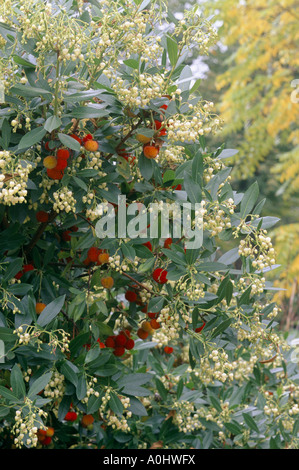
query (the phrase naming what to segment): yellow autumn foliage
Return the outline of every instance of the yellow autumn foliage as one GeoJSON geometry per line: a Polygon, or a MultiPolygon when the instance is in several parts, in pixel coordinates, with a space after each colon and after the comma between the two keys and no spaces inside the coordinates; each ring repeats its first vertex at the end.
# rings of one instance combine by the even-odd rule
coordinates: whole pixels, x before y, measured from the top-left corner
{"type": "MultiPolygon", "coordinates": [[[[213,13],[215,20],[220,20],[222,25],[219,31],[220,40],[229,47],[231,54],[225,65],[228,69],[217,80],[217,87],[221,94],[219,111],[224,123],[223,135],[228,136],[233,133],[240,133],[242,137],[239,152],[234,158],[234,175],[238,178],[245,179],[253,175],[263,160],[271,161],[269,178],[275,178],[281,185],[280,197],[292,207],[298,207],[299,175],[299,58],[298,50],[299,42],[299,7],[298,0],[253,0],[241,2],[237,0],[208,0],[209,13],[213,13]]],[[[294,283],[299,277],[299,222],[278,227],[274,232],[278,261],[282,266],[278,285],[287,290],[277,294],[280,300],[291,297],[294,283]]]]}

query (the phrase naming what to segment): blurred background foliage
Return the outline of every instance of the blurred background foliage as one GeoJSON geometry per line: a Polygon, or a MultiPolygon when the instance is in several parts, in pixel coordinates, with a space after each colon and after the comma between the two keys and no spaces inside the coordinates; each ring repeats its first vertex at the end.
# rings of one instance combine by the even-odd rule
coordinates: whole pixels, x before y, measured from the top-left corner
{"type": "Polygon", "coordinates": [[[278,216],[281,220],[271,234],[277,251],[277,260],[281,267],[273,272],[274,284],[285,290],[277,291],[276,300],[282,309],[281,322],[282,326],[287,329],[298,326],[299,289],[298,285],[299,275],[299,130],[299,57],[298,53],[299,37],[299,0],[201,0],[186,2],[182,0],[169,0],[178,18],[181,11],[199,6],[199,11],[214,23],[218,31],[219,41],[207,57],[198,57],[198,53],[195,49],[189,61],[195,75],[202,77],[200,88],[204,96],[213,101],[223,122],[223,131],[208,143],[215,148],[225,142],[227,148],[236,148],[240,151],[231,159],[234,169],[232,174],[235,184],[239,191],[245,190],[256,179],[259,184],[262,198],[267,198],[263,214],[278,216]]]}

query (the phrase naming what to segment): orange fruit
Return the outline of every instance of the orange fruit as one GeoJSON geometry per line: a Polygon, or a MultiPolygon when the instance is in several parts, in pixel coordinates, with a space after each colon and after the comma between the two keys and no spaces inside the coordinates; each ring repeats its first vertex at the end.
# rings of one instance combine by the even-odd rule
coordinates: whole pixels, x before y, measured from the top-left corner
{"type": "Polygon", "coordinates": [[[81,422],[82,427],[86,428],[87,427],[94,423],[94,419],[92,415],[91,414],[87,414],[82,417],[81,422]]]}
{"type": "Polygon", "coordinates": [[[86,149],[88,151],[94,152],[98,150],[99,146],[98,142],[97,142],[93,140],[89,140],[84,143],[85,150],[86,149]]]}
{"type": "Polygon", "coordinates": [[[151,159],[152,159],[156,158],[159,152],[159,147],[152,145],[145,145],[143,148],[143,152],[146,158],[151,159]]]}
{"type": "Polygon", "coordinates": [[[52,437],[54,435],[54,431],[55,432],[53,427],[48,427],[46,431],[46,436],[48,437],[52,437]]]}
{"type": "Polygon", "coordinates": [[[109,254],[107,253],[103,253],[99,254],[98,258],[98,262],[102,264],[104,264],[108,263],[109,259],[109,254]]]}
{"type": "Polygon", "coordinates": [[[43,311],[46,306],[46,304],[39,302],[37,304],[36,302],[36,307],[35,307],[37,315],[38,314],[39,314],[43,311]]]}
{"type": "Polygon", "coordinates": [[[144,340],[145,339],[148,337],[149,333],[145,331],[141,328],[139,330],[138,328],[137,335],[139,338],[144,340]]]}
{"type": "Polygon", "coordinates": [[[101,282],[102,286],[107,289],[111,289],[113,287],[114,283],[114,281],[112,277],[110,276],[107,277],[103,278],[102,277],[101,282]]]}

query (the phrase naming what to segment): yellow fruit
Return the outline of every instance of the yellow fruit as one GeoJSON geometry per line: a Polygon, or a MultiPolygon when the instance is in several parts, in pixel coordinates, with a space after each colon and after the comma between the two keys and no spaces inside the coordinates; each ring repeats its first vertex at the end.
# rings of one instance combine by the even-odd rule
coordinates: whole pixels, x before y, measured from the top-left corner
{"type": "Polygon", "coordinates": [[[150,323],[151,322],[145,321],[141,324],[141,326],[142,330],[150,334],[152,333],[153,329],[150,323]]]}
{"type": "Polygon", "coordinates": [[[149,143],[151,141],[151,137],[144,136],[143,134],[136,134],[135,139],[136,137],[136,140],[144,144],[149,143]]]}
{"type": "Polygon", "coordinates": [[[48,156],[44,158],[43,163],[44,167],[48,169],[53,169],[55,168],[57,164],[57,160],[56,157],[52,156],[48,156]]]}

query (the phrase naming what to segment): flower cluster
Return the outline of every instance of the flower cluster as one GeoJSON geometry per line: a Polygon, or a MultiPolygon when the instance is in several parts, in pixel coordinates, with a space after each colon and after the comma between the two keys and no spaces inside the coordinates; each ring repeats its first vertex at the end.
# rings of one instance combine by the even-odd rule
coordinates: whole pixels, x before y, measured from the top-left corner
{"type": "Polygon", "coordinates": [[[15,419],[15,423],[12,429],[13,434],[16,435],[14,443],[17,448],[21,448],[23,446],[30,447],[34,447],[37,445],[38,439],[36,435],[38,429],[44,427],[41,417],[47,418],[48,414],[44,411],[36,406],[27,396],[24,402],[24,406],[20,409],[16,410],[15,419]]]}
{"type": "Polygon", "coordinates": [[[8,151],[0,151],[0,203],[9,206],[25,202],[27,194],[27,188],[28,176],[34,167],[28,162],[23,160],[19,160],[8,151]]]}
{"type": "Polygon", "coordinates": [[[73,192],[66,187],[63,187],[57,191],[53,193],[54,202],[53,206],[53,210],[56,212],[64,211],[67,213],[72,212],[76,212],[76,200],[73,196],[73,192]]]}

